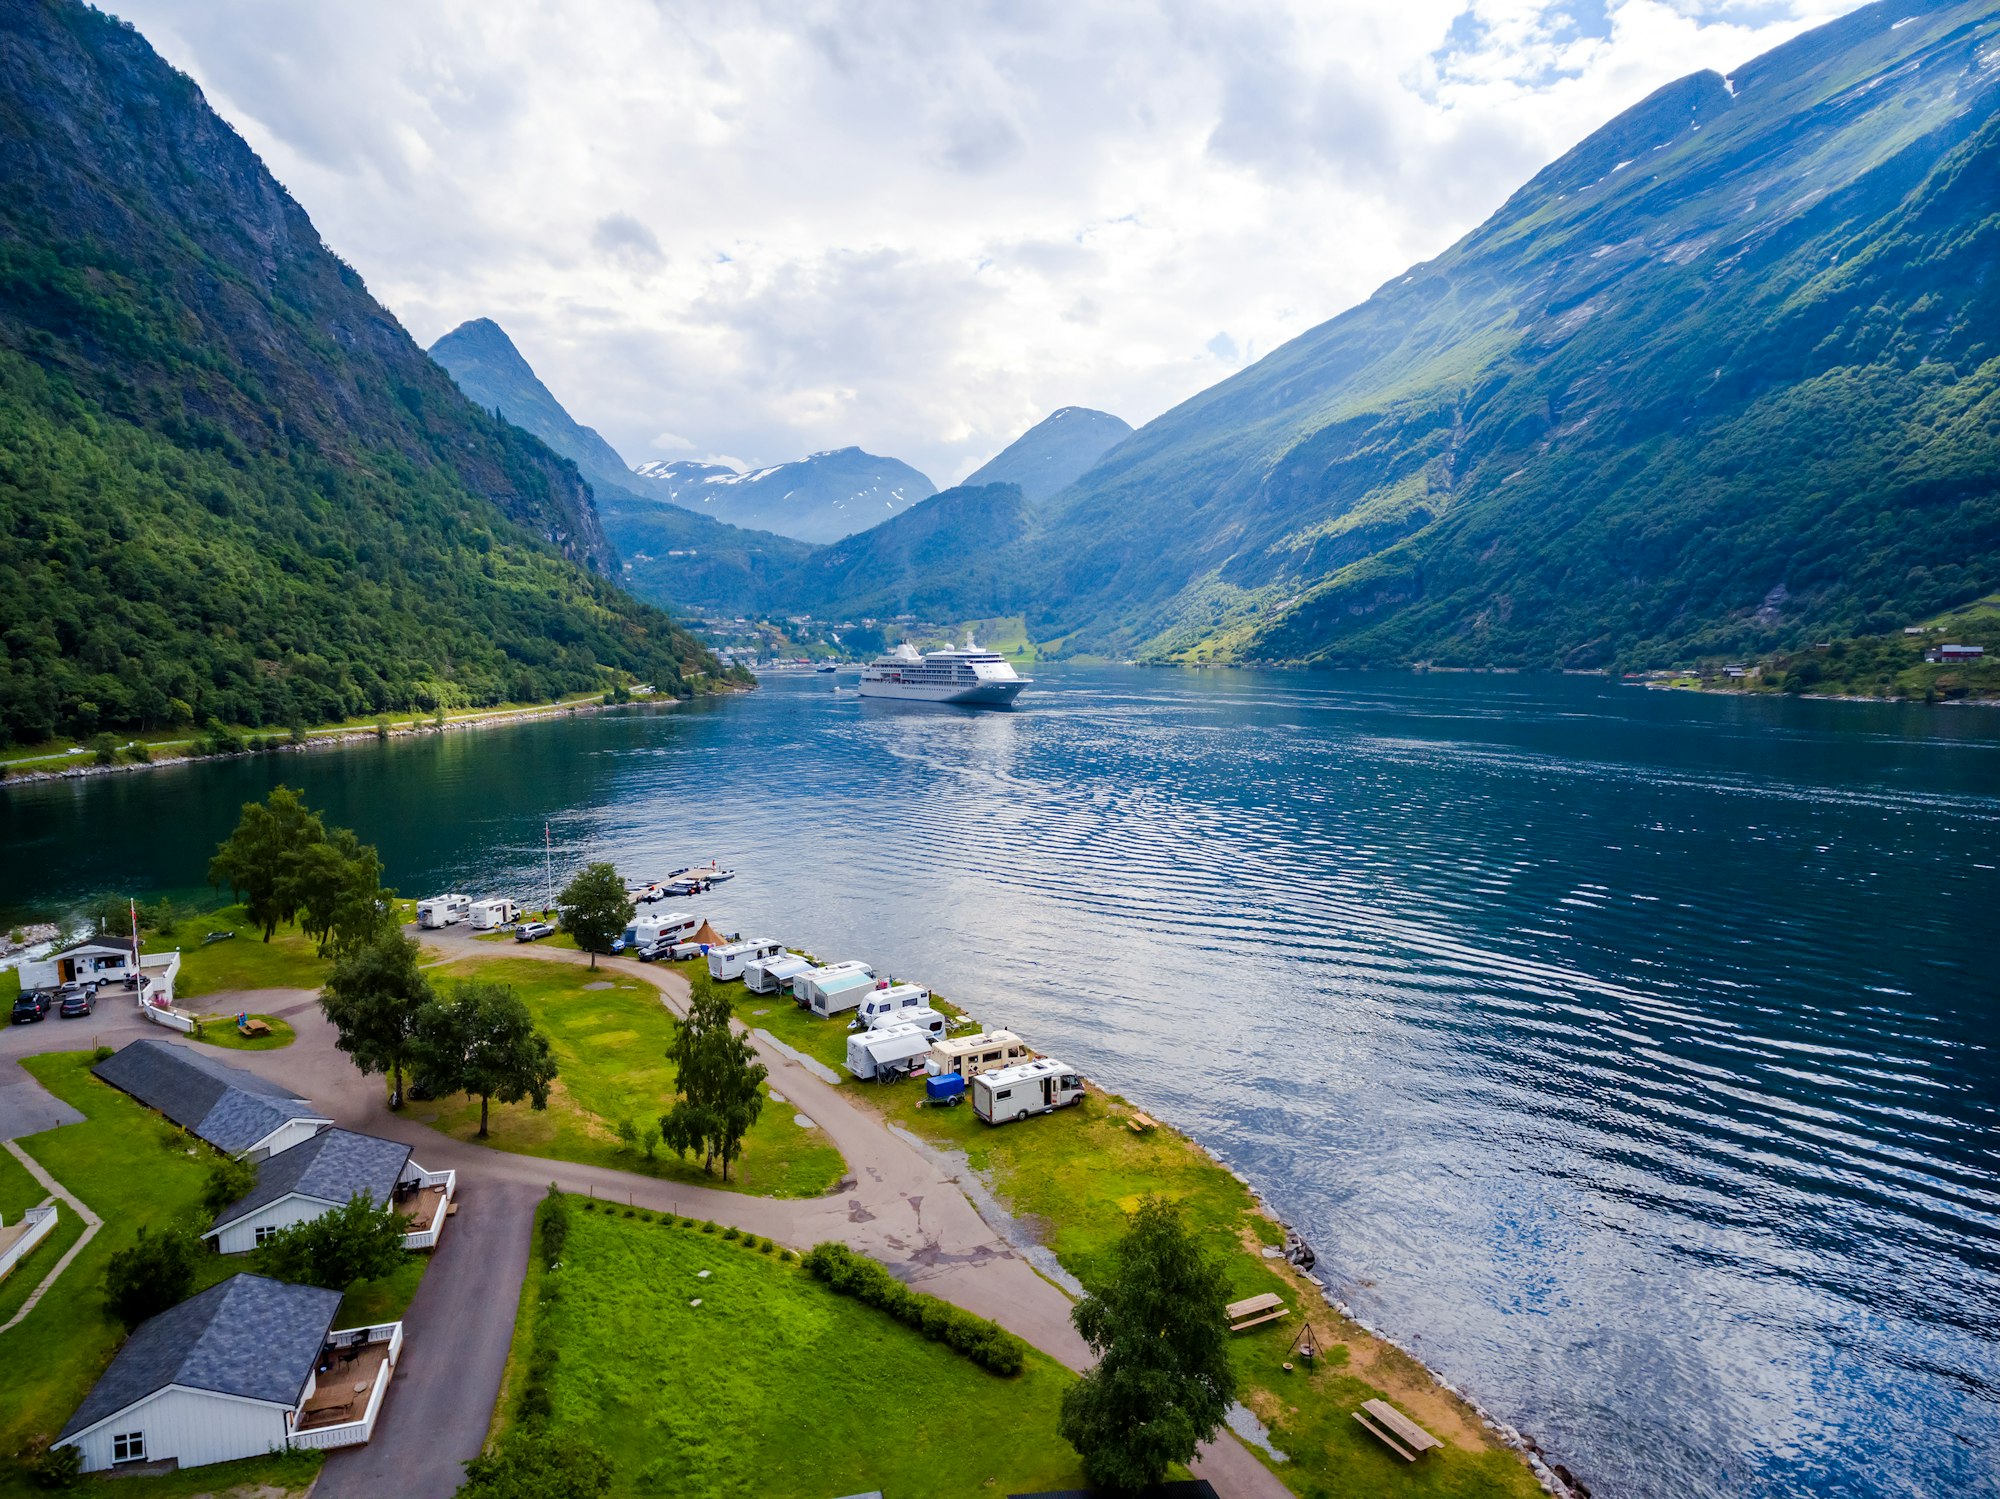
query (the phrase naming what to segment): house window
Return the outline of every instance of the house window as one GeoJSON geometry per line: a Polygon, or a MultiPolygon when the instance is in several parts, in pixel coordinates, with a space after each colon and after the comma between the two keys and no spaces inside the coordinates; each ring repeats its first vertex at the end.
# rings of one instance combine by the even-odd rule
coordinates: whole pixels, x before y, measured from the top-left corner
{"type": "Polygon", "coordinates": [[[144,1432],[134,1432],[114,1435],[112,1441],[114,1464],[120,1464],[146,1461],[144,1432]]]}
{"type": "Polygon", "coordinates": [[[254,1243],[256,1247],[261,1247],[281,1231],[277,1226],[265,1225],[254,1228],[254,1243]]]}

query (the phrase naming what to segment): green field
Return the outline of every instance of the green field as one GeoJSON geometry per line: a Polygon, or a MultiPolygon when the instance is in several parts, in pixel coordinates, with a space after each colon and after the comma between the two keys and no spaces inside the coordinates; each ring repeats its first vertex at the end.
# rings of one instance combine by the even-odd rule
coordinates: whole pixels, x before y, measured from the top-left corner
{"type": "Polygon", "coordinates": [[[874,1489],[905,1499],[1046,1490],[1080,1485],[1078,1459],[1055,1432],[1058,1400],[1071,1375],[1037,1353],[1021,1376],[1002,1380],[860,1303],[837,1296],[809,1278],[798,1265],[689,1229],[577,1206],[562,1269],[545,1275],[536,1262],[524,1308],[546,1303],[539,1324],[517,1326],[517,1346],[536,1335],[552,1339],[561,1355],[551,1382],[555,1424],[587,1431],[614,1459],[614,1495],[667,1493],[749,1499],[813,1499],[874,1489]]]}
{"type": "Polygon", "coordinates": [[[178,946],[183,960],[176,988],[177,1001],[223,992],[267,988],[317,989],[323,984],[330,965],[318,955],[315,943],[293,926],[281,926],[267,944],[240,905],[221,908],[204,916],[182,919],[173,934],[147,938],[147,946],[178,946]],[[234,938],[203,945],[203,938],[209,931],[235,930],[234,938]]]}
{"type": "MultiPolygon", "coordinates": [[[[721,1187],[719,1176],[704,1173],[698,1161],[682,1161],[663,1147],[653,1163],[620,1142],[616,1125],[626,1118],[642,1129],[672,1105],[675,1074],[666,1052],[676,1023],[655,989],[611,962],[596,970],[532,959],[495,957],[461,962],[431,972],[435,981],[476,978],[510,985],[523,997],[552,1041],[560,1071],[547,1111],[536,1112],[526,1104],[492,1106],[488,1144],[505,1150],[645,1173],[664,1179],[721,1187]]],[[[818,1131],[797,1125],[787,1106],[767,1104],[732,1172],[729,1187],[756,1195],[791,1197],[818,1195],[837,1182],[846,1169],[838,1152],[818,1131]]],[[[478,1127],[479,1102],[459,1098],[411,1105],[412,1116],[461,1139],[472,1139],[478,1127]]]]}

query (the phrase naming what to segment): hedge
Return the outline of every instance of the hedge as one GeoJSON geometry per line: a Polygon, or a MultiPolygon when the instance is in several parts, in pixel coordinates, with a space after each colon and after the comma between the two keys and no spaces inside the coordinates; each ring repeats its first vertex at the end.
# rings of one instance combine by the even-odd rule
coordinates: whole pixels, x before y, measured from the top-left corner
{"type": "Polygon", "coordinates": [[[841,1243],[821,1242],[802,1258],[806,1271],[838,1294],[850,1296],[886,1313],[933,1341],[940,1342],[996,1375],[1014,1376],[1025,1366],[1027,1344],[989,1320],[978,1318],[944,1301],[906,1287],[877,1262],[857,1254],[841,1243]]]}

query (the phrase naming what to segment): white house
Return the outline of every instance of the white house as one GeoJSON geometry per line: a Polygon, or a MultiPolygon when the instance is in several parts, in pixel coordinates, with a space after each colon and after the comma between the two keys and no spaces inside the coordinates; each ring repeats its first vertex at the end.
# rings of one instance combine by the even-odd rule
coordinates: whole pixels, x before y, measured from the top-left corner
{"type": "Polygon", "coordinates": [[[84,1472],[168,1461],[189,1467],[253,1457],[290,1446],[335,1446],[368,1440],[401,1348],[401,1324],[335,1331],[332,1324],[341,1293],[240,1273],[149,1320],[134,1331],[56,1440],[80,1451],[84,1472]]]}
{"type": "Polygon", "coordinates": [[[94,1074],[229,1154],[257,1161],[304,1143],[332,1124],[331,1119],[287,1088],[170,1041],[151,1038],[135,1040],[92,1069],[94,1074]]]}
{"type": "Polygon", "coordinates": [[[130,937],[99,935],[50,953],[39,960],[20,964],[20,981],[23,989],[51,989],[71,983],[99,986],[110,984],[126,985],[139,1001],[170,1008],[174,998],[174,985],[180,966],[179,952],[140,954],[134,963],[135,943],[130,937]]]}
{"type": "Polygon", "coordinates": [[[455,1172],[429,1172],[410,1159],[410,1148],[394,1141],[331,1127],[302,1144],[261,1161],[253,1190],[220,1212],[204,1235],[221,1253],[246,1253],[286,1227],[322,1216],[361,1195],[381,1206],[392,1206],[410,1221],[404,1247],[421,1250],[435,1247],[455,1191],[455,1172]]]}

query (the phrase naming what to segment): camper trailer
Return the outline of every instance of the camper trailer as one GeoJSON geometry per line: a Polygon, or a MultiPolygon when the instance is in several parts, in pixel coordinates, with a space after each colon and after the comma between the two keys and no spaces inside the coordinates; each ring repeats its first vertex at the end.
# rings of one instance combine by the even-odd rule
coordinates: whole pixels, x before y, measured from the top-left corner
{"type": "Polygon", "coordinates": [[[871,966],[863,962],[850,960],[820,967],[795,976],[792,982],[792,990],[795,1002],[802,1008],[810,1008],[821,984],[838,980],[844,980],[856,974],[863,975],[872,986],[875,976],[871,966]]]}
{"type": "Polygon", "coordinates": [[[971,1079],[970,1094],[975,1114],[986,1123],[996,1125],[1080,1103],[1084,1096],[1083,1080],[1075,1070],[1057,1059],[1045,1058],[985,1072],[971,1079]]]}
{"type": "Polygon", "coordinates": [[[686,912],[671,912],[658,915],[649,914],[637,916],[614,944],[614,951],[627,952],[650,947],[662,942],[673,943],[686,940],[700,927],[703,918],[686,912]]]}
{"type": "Polygon", "coordinates": [[[813,971],[815,966],[811,960],[786,952],[770,958],[754,961],[744,967],[744,981],[746,988],[752,992],[762,994],[776,994],[782,992],[797,976],[813,971]]]}
{"type": "Polygon", "coordinates": [[[865,1029],[883,1029],[891,1026],[912,1025],[922,1029],[935,1041],[947,1036],[951,1023],[948,1017],[926,1006],[897,1010],[880,1016],[865,1029]]]}
{"type": "Polygon", "coordinates": [[[418,926],[424,929],[440,929],[471,920],[472,898],[463,894],[448,894],[420,901],[417,908],[418,926]]]}
{"type": "Polygon", "coordinates": [[[859,1033],[850,1037],[847,1048],[846,1068],[858,1079],[884,1081],[921,1072],[930,1046],[930,1037],[921,1027],[898,1025],[859,1033]]]}
{"type": "Polygon", "coordinates": [[[710,948],[707,954],[707,967],[712,980],[725,981],[741,979],[747,965],[751,962],[777,956],[785,951],[782,943],[763,939],[753,939],[710,948]]]}
{"type": "Polygon", "coordinates": [[[503,898],[491,898],[473,902],[470,908],[470,919],[473,929],[483,931],[494,930],[511,925],[520,918],[520,909],[513,901],[503,898]]]}
{"type": "MultiPolygon", "coordinates": [[[[856,1009],[875,989],[875,980],[868,973],[862,972],[815,981],[807,1006],[814,1015],[825,1018],[856,1009]]],[[[805,981],[803,975],[795,984],[795,994],[797,984],[805,981]]]]}
{"type": "Polygon", "coordinates": [[[855,1029],[869,1029],[892,1023],[891,1018],[896,1012],[928,1007],[929,991],[914,985],[881,983],[861,1001],[852,1024],[855,1029]]]}
{"type": "Polygon", "coordinates": [[[1001,1030],[935,1042],[930,1051],[929,1071],[935,1074],[955,1073],[969,1080],[986,1071],[1020,1064],[1032,1059],[1032,1051],[1013,1033],[1001,1030]]]}

